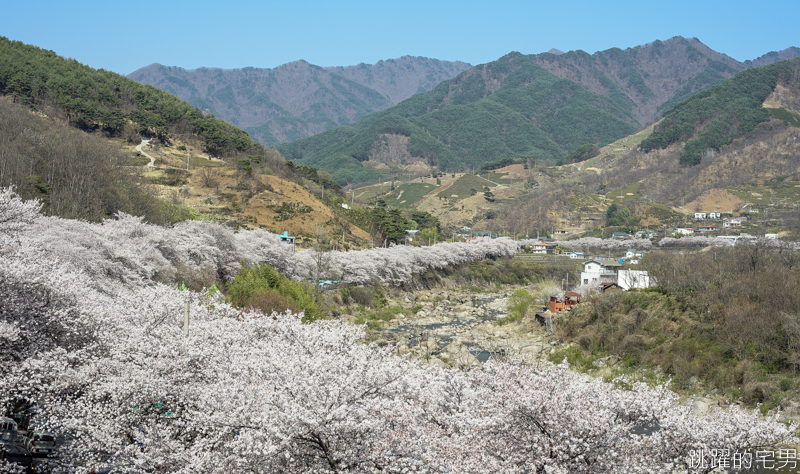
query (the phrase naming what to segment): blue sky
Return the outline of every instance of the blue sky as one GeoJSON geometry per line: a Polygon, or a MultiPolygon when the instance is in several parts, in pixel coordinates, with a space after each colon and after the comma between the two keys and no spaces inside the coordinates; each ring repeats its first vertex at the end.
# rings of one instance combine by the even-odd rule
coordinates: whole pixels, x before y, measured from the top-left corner
{"type": "Polygon", "coordinates": [[[250,66],[270,68],[299,59],[322,66],[345,66],[410,55],[480,64],[491,61],[511,51],[533,54],[556,48],[564,51],[581,49],[590,53],[614,47],[624,48],[677,36],[696,37],[713,49],[741,61],[800,44],[800,2],[795,0],[747,2],[732,0],[606,2],[592,1],[427,1],[379,2],[355,0],[327,1],[169,1],[106,2],[17,0],[5,2],[0,19],[0,35],[50,50],[88,65],[125,74],[152,63],[188,68],[207,67],[237,68],[250,66]]]}

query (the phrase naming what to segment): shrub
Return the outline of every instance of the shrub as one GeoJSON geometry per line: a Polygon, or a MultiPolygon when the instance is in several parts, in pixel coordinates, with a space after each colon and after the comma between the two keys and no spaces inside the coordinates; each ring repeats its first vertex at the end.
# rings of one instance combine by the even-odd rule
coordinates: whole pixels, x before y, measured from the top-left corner
{"type": "Polygon", "coordinates": [[[295,313],[303,310],[294,302],[274,290],[264,288],[256,290],[247,302],[252,307],[258,309],[265,314],[270,314],[274,312],[282,313],[288,310],[295,313]]]}
{"type": "Polygon", "coordinates": [[[531,302],[531,295],[526,289],[519,289],[514,292],[508,302],[507,306],[508,316],[498,321],[498,324],[505,324],[520,320],[526,314],[531,302]]]}
{"type": "Polygon", "coordinates": [[[254,266],[244,265],[228,288],[228,292],[232,303],[240,307],[259,307],[256,303],[261,303],[280,306],[284,304],[293,305],[285,309],[303,310],[305,322],[320,319],[322,315],[317,306],[313,292],[307,287],[297,282],[292,281],[279,273],[271,266],[264,264],[258,264],[254,266]],[[273,295],[264,291],[270,289],[273,295]]]}
{"type": "Polygon", "coordinates": [[[350,287],[341,289],[342,302],[347,305],[354,305],[375,308],[379,308],[385,305],[385,297],[378,291],[370,288],[362,287],[350,287]]]}

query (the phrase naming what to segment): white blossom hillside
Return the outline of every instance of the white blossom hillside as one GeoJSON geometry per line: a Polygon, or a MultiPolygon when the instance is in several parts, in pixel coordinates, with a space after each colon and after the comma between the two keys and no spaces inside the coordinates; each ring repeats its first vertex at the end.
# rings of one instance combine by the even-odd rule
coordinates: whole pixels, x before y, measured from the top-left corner
{"type": "MultiPolygon", "coordinates": [[[[212,223],[188,223],[170,229],[150,226],[128,215],[99,225],[37,216],[38,206],[20,201],[10,189],[0,190],[0,402],[5,410],[19,396],[40,401],[34,425],[66,440],[59,457],[45,462],[52,473],[87,472],[109,462],[126,472],[146,473],[357,473],[366,472],[531,473],[708,472],[694,467],[700,455],[707,466],[718,451],[773,450],[800,442],[793,434],[798,426],[779,423],[775,414],[763,418],[735,407],[698,418],[664,386],[651,388],[642,383],[587,381],[564,365],[545,371],[515,362],[490,362],[469,372],[434,367],[422,369],[413,360],[394,355],[394,347],[361,344],[365,328],[337,320],[303,324],[299,315],[243,312],[209,292],[180,291],[155,280],[175,272],[235,272],[239,261],[269,261],[289,272],[304,259],[269,244],[275,236],[260,231],[236,234],[212,223]],[[185,304],[190,308],[188,334],[183,331],[185,304]]],[[[337,255],[339,272],[380,280],[409,278],[415,272],[473,258],[514,252],[513,241],[437,246],[419,254],[415,249],[390,248],[337,255]],[[399,265],[390,270],[357,269],[355,262],[374,259],[376,266],[399,265]],[[396,262],[404,258],[412,261],[406,268],[396,262]]]]}
{"type": "Polygon", "coordinates": [[[94,287],[101,291],[121,282],[131,288],[154,281],[169,282],[185,280],[210,285],[218,276],[228,280],[238,271],[241,260],[247,264],[266,263],[292,278],[299,280],[318,277],[339,279],[358,284],[375,283],[387,284],[408,283],[415,274],[481,259],[515,255],[517,244],[509,239],[484,239],[475,243],[443,243],[426,247],[399,246],[347,252],[331,251],[322,256],[312,249],[295,253],[274,234],[259,229],[236,232],[222,225],[209,222],[187,221],[168,228],[145,223],[142,218],[119,213],[116,217],[97,224],[82,221],[40,216],[31,219],[23,226],[15,222],[7,224],[19,230],[19,239],[39,247],[53,258],[59,259],[90,276],[94,287]]]}

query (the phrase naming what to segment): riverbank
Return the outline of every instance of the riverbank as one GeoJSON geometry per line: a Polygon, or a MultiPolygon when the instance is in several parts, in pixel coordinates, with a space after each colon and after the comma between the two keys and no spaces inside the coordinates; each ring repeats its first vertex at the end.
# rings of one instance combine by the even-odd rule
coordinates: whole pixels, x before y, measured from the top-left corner
{"type": "MultiPolygon", "coordinates": [[[[525,316],[514,322],[505,323],[508,301],[514,291],[522,286],[490,289],[472,287],[460,288],[440,288],[411,292],[400,292],[387,297],[385,305],[400,309],[395,317],[368,331],[367,340],[382,346],[391,345],[397,347],[397,353],[419,359],[422,366],[450,367],[465,370],[475,367],[489,359],[516,359],[543,369],[553,366],[566,358],[570,361],[573,369],[589,380],[599,377],[610,380],[623,375],[633,381],[644,381],[654,385],[670,381],[657,367],[632,367],[615,354],[595,358],[574,343],[563,343],[535,320],[535,309],[543,306],[543,301],[535,296],[533,303],[525,316]]],[[[736,400],[714,388],[708,387],[695,377],[689,387],[671,386],[692,409],[696,414],[705,414],[717,408],[724,408],[732,404],[744,405],[740,400],[736,400]]],[[[800,419],[800,404],[792,400],[783,408],[781,420],[800,419]]],[[[555,325],[564,324],[569,315],[563,313],[553,318],[555,325]]]]}

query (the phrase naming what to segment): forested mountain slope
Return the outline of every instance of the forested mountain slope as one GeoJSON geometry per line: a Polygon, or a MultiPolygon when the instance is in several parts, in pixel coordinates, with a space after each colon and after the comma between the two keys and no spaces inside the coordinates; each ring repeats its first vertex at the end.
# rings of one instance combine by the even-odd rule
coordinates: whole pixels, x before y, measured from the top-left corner
{"type": "Polygon", "coordinates": [[[144,85],[118,74],[85,66],[73,59],[65,59],[53,52],[0,37],[0,93],[53,117],[63,118],[84,131],[101,131],[110,136],[122,136],[134,139],[139,135],[151,136],[165,140],[175,134],[194,134],[202,140],[209,153],[216,156],[229,152],[245,152],[263,147],[254,142],[245,132],[179,99],[173,95],[151,86],[144,85]]]}
{"type": "MultiPolygon", "coordinates": [[[[699,165],[704,153],[710,150],[717,152],[735,140],[751,134],[759,124],[770,120],[773,116],[791,121],[792,113],[781,107],[765,108],[764,103],[779,87],[788,91],[795,89],[800,81],[800,59],[793,59],[741,72],[728,81],[700,92],[682,102],[665,114],[663,120],[656,125],[654,133],[642,142],[642,149],[647,152],[657,148],[664,148],[678,142],[686,142],[680,157],[680,163],[686,165],[699,165]]],[[[796,104],[790,101],[785,105],[796,108],[796,104]]]]}
{"type": "Polygon", "coordinates": [[[26,199],[37,197],[44,201],[44,213],[66,217],[96,220],[112,216],[118,211],[145,216],[150,222],[165,223],[187,218],[188,209],[154,199],[151,194],[189,194],[180,187],[189,184],[191,177],[185,168],[190,153],[193,171],[204,175],[205,189],[210,182],[225,183],[226,179],[234,183],[227,195],[245,192],[249,195],[263,189],[266,174],[298,183],[313,181],[318,186],[325,186],[329,197],[334,197],[338,186],[311,168],[289,165],[279,153],[253,141],[246,132],[208,114],[164,91],[107,71],[93,69],[74,60],[59,57],[56,53],[0,37],[0,186],[15,186],[17,192],[26,199]],[[136,157],[133,147],[141,142],[141,136],[150,137],[151,152],[159,161],[145,173],[147,161],[136,157]],[[147,193],[138,183],[150,188],[147,193]]]}
{"type": "Polygon", "coordinates": [[[459,61],[453,62],[419,57],[406,56],[369,65],[363,63],[356,66],[324,68],[299,60],[271,69],[249,67],[241,69],[200,68],[192,70],[153,64],[133,72],[128,77],[142,83],[153,85],[171,93],[246,130],[257,140],[266,145],[304,138],[337,126],[347,125],[371,113],[387,108],[419,92],[426,92],[442,81],[453,77],[472,66],[459,61]]]}
{"type": "Polygon", "coordinates": [[[613,48],[592,55],[578,50],[562,54],[545,53],[534,55],[511,53],[496,61],[475,67],[423,94],[419,94],[391,108],[365,118],[352,126],[335,129],[307,139],[278,146],[287,158],[326,169],[340,182],[356,183],[391,175],[393,166],[435,169],[452,171],[510,157],[525,156],[553,163],[585,144],[604,145],[629,134],[634,130],[657,119],[662,112],[694,93],[721,82],[753,64],[766,64],[779,58],[796,56],[800,49],[790,48],[779,53],[770,53],[749,64],[739,62],[704,45],[699,40],[676,37],[624,50],[613,48]]]}
{"type": "MultiPolygon", "coordinates": [[[[691,94],[731,77],[748,66],[708,47],[695,38],[688,39],[678,36],[664,41],[657,40],[647,44],[625,49],[613,48],[591,54],[578,50],[558,55],[545,53],[530,56],[531,60],[562,78],[578,82],[593,92],[612,98],[622,106],[629,108],[632,115],[643,125],[649,124],[657,119],[661,112],[691,94]]],[[[766,58],[757,65],[767,65],[766,58]]]]}
{"type": "Polygon", "coordinates": [[[361,166],[362,161],[422,161],[425,165],[443,170],[456,170],[511,156],[525,155],[547,160],[556,160],[579,145],[589,142],[607,143],[634,131],[639,126],[627,108],[572,81],[559,79],[520,53],[510,53],[499,60],[473,68],[423,94],[416,95],[391,108],[372,115],[349,127],[342,127],[299,141],[278,146],[280,151],[289,159],[326,169],[340,182],[358,182],[377,177],[377,173],[361,166]],[[397,141],[403,142],[398,157],[387,156],[383,149],[389,149],[397,141]]]}
{"type": "Polygon", "coordinates": [[[664,118],[654,126],[602,149],[598,155],[586,161],[565,167],[532,169],[517,172],[517,179],[523,178],[536,186],[521,200],[501,202],[487,226],[492,229],[558,228],[585,219],[587,212],[602,216],[612,203],[630,214],[626,225],[655,228],[683,224],[682,216],[691,217],[691,212],[746,212],[751,209],[760,218],[768,213],[772,221],[763,220],[770,232],[800,228],[797,211],[800,182],[800,57],[763,67],[745,70],[724,82],[690,97],[665,114],[664,118]]]}

